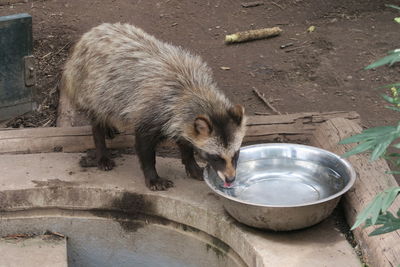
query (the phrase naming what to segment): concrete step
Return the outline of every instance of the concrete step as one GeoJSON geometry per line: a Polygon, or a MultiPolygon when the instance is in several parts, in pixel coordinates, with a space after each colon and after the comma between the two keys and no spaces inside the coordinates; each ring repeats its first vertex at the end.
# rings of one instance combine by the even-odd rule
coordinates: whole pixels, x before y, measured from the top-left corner
{"type": "Polygon", "coordinates": [[[67,256],[67,247],[66,238],[61,235],[49,233],[41,235],[17,234],[11,235],[1,238],[0,239],[0,267],[68,267],[67,256]]]}
{"type": "MultiPolygon", "coordinates": [[[[131,259],[142,262],[133,266],[157,266],[142,263],[143,254],[137,253],[145,249],[156,252],[151,255],[168,259],[194,259],[199,253],[190,246],[178,245],[188,250],[176,250],[177,246],[164,245],[159,250],[150,243],[160,246],[170,239],[144,237],[143,233],[158,233],[149,221],[144,220],[142,225],[135,214],[141,212],[155,218],[163,218],[160,229],[176,232],[170,225],[181,224],[187,227],[180,231],[184,235],[201,240],[199,236],[207,235],[213,240],[210,245],[202,246],[206,253],[213,253],[219,263],[206,266],[224,266],[226,250],[222,255],[218,249],[212,249],[218,244],[223,244],[224,249],[236,253],[248,266],[267,267],[271,266],[286,267],[360,267],[361,263],[352,248],[331,218],[306,229],[289,232],[260,231],[237,223],[224,211],[222,199],[213,193],[204,182],[187,178],[183,167],[179,159],[157,157],[157,169],[161,177],[167,177],[173,181],[175,186],[167,191],[151,191],[145,187],[144,179],[137,156],[131,155],[123,155],[115,159],[117,166],[111,171],[105,172],[95,168],[81,168],[79,162],[83,154],[67,153],[43,153],[37,154],[0,155],[0,210],[8,211],[0,214],[0,236],[24,230],[19,229],[53,229],[69,236],[70,261],[80,266],[100,266],[93,261],[99,262],[103,266],[126,266],[131,259]],[[133,216],[128,218],[113,217],[101,212],[102,210],[114,212],[126,211],[133,216]],[[115,262],[125,262],[119,265],[115,262]]],[[[202,266],[195,261],[189,264],[179,266],[202,266]]]]}

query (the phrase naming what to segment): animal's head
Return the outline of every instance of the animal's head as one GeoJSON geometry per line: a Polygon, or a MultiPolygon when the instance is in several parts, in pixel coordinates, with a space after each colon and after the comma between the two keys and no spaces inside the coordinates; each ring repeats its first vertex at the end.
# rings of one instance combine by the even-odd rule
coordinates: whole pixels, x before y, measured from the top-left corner
{"type": "Polygon", "coordinates": [[[244,112],[244,108],[240,105],[234,105],[223,112],[215,113],[208,115],[198,115],[193,122],[193,130],[191,135],[192,143],[197,149],[201,157],[209,163],[226,185],[230,185],[235,180],[236,174],[236,168],[239,155],[239,151],[246,129],[246,120],[244,112]]]}

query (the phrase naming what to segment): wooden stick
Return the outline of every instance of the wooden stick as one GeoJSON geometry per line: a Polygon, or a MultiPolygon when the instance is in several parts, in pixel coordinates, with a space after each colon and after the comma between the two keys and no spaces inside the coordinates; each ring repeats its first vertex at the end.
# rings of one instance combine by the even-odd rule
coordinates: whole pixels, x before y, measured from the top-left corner
{"type": "Polygon", "coordinates": [[[276,6],[283,10],[285,9],[280,5],[272,1],[271,3],[276,6]]]}
{"type": "Polygon", "coordinates": [[[265,28],[240,32],[239,32],[225,36],[225,43],[229,44],[231,43],[235,43],[248,41],[266,38],[277,36],[282,32],[282,29],[278,27],[274,27],[272,28],[265,28]]]}
{"type": "Polygon", "coordinates": [[[287,53],[300,49],[308,47],[309,45],[305,46],[302,46],[296,47],[289,49],[283,50],[287,53]]]}
{"type": "Polygon", "coordinates": [[[264,2],[260,1],[255,1],[253,2],[244,2],[240,5],[244,8],[247,8],[259,6],[264,4],[264,2]]]}
{"type": "Polygon", "coordinates": [[[275,113],[280,115],[281,113],[270,104],[264,96],[264,95],[259,92],[255,87],[253,87],[253,91],[267,106],[269,108],[274,112],[275,112],[275,113]]]}
{"type": "Polygon", "coordinates": [[[53,56],[57,55],[66,47],[70,44],[71,44],[72,41],[70,41],[68,42],[56,52],[54,53],[50,52],[43,56],[42,59],[43,59],[51,55],[53,56]]]}
{"type": "Polygon", "coordinates": [[[255,115],[265,115],[263,116],[267,115],[271,115],[271,113],[265,112],[254,112],[255,115]]]}
{"type": "MultiPolygon", "coordinates": [[[[370,161],[367,155],[360,154],[352,156],[348,159],[356,171],[358,177],[352,189],[344,196],[343,201],[347,221],[350,226],[354,224],[356,217],[377,194],[387,188],[398,185],[394,177],[386,172],[390,170],[385,160],[370,161]]],[[[396,266],[400,263],[400,230],[382,235],[370,237],[368,235],[374,228],[369,227],[364,229],[358,227],[353,232],[363,252],[363,254],[369,266],[389,267],[396,266]]],[[[363,130],[360,125],[352,121],[341,118],[335,118],[320,125],[315,132],[311,140],[311,144],[325,149],[341,155],[352,148],[355,144],[343,145],[338,145],[338,141],[355,134],[359,133],[363,130]]],[[[398,198],[391,207],[390,211],[395,213],[400,207],[400,198],[398,198]]]]}

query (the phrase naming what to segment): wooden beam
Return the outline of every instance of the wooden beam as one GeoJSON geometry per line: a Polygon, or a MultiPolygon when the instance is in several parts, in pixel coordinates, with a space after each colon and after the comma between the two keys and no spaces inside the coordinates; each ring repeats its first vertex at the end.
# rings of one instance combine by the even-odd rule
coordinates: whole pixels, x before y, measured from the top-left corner
{"type": "MultiPolygon", "coordinates": [[[[353,225],[356,219],[356,217],[377,194],[387,188],[398,185],[394,177],[386,172],[390,170],[385,160],[370,161],[367,155],[353,155],[349,159],[357,174],[357,179],[352,189],[344,196],[343,201],[345,208],[346,219],[349,225],[353,225]]],[[[390,267],[397,266],[400,262],[400,231],[397,231],[382,235],[370,237],[368,235],[372,228],[363,229],[359,226],[353,232],[360,245],[367,262],[369,266],[390,267]]],[[[311,145],[317,146],[333,152],[340,155],[351,149],[355,145],[338,145],[339,141],[345,138],[358,133],[362,131],[361,127],[355,122],[341,118],[335,118],[322,124],[316,130],[311,141],[311,145]]],[[[398,198],[390,209],[395,213],[400,207],[400,199],[398,198]]]]}
{"type": "Polygon", "coordinates": [[[248,125],[263,125],[268,124],[266,125],[281,124],[302,124],[306,125],[308,124],[313,125],[324,122],[330,119],[338,117],[345,118],[351,120],[355,120],[356,122],[360,122],[360,117],[358,113],[354,111],[347,112],[345,111],[335,111],[331,112],[325,112],[321,113],[317,112],[311,112],[295,113],[283,115],[254,116],[250,116],[248,121],[248,125]]]}
{"type": "MultiPolygon", "coordinates": [[[[59,151],[68,152],[82,152],[94,148],[92,139],[90,126],[81,126],[79,127],[59,127],[15,129],[6,129],[0,130],[0,153],[33,153],[59,151]]],[[[316,126],[333,117],[341,116],[359,122],[359,115],[354,112],[330,112],[326,113],[301,113],[285,115],[261,116],[250,116],[248,122],[248,128],[244,142],[271,142],[282,141],[286,142],[302,140],[303,142],[310,137],[316,126]]],[[[127,132],[118,135],[112,140],[108,140],[108,144],[110,148],[132,147],[134,144],[134,137],[132,132],[127,132]]],[[[166,146],[171,146],[171,143],[167,143],[166,146]]]]}

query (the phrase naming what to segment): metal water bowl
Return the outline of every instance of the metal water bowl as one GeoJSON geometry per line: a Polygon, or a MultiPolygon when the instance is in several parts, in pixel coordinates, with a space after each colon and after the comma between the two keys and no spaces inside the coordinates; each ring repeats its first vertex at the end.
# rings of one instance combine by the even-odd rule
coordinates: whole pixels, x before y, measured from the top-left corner
{"type": "Polygon", "coordinates": [[[231,187],[225,188],[222,181],[211,167],[205,169],[205,180],[212,190],[223,197],[224,207],[230,215],[240,222],[253,227],[281,231],[298,229],[314,225],[329,216],[339,201],[341,196],[351,188],[355,181],[356,175],[351,165],[344,159],[328,151],[314,147],[296,144],[281,143],[277,144],[262,144],[249,146],[241,148],[237,169],[236,179],[231,187]]]}

